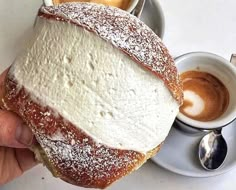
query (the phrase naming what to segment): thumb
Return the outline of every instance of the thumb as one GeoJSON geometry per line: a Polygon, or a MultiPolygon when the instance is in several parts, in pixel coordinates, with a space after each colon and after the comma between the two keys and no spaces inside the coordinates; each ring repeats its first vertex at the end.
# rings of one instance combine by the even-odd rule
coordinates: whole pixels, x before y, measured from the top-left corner
{"type": "Polygon", "coordinates": [[[24,148],[28,147],[32,144],[33,140],[33,135],[29,127],[25,126],[22,120],[16,114],[6,111],[4,111],[0,110],[0,146],[12,147],[17,148],[24,148]]]}
{"type": "MultiPolygon", "coordinates": [[[[4,81],[7,74],[9,70],[9,69],[5,70],[0,76],[0,100],[1,100],[2,97],[4,93],[4,81]]],[[[1,105],[1,101],[0,101],[0,105],[1,105]]]]}

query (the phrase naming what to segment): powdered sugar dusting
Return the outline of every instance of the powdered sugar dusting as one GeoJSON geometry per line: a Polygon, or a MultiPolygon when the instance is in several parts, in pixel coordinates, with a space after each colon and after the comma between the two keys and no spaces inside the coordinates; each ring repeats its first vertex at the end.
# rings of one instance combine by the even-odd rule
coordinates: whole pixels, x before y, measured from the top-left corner
{"type": "MultiPolygon", "coordinates": [[[[23,86],[19,87],[16,81],[8,76],[6,83],[6,94],[3,100],[6,108],[19,114],[32,129],[38,141],[45,152],[52,168],[56,169],[56,174],[64,180],[77,185],[88,187],[104,188],[116,180],[132,171],[139,166],[146,159],[144,155],[136,151],[122,150],[115,149],[96,142],[85,133],[74,126],[63,118],[49,107],[41,105],[25,90],[23,86]]],[[[179,79],[173,61],[168,52],[160,40],[147,26],[137,19],[129,14],[118,9],[92,4],[82,3],[70,4],[64,4],[57,7],[42,7],[39,15],[43,17],[69,22],[82,26],[88,30],[96,33],[105,40],[111,43],[129,55],[135,60],[150,70],[159,77],[164,80],[176,99],[180,102],[182,101],[182,92],[179,83],[179,79]]]]}
{"type": "Polygon", "coordinates": [[[140,165],[145,159],[145,155],[134,151],[113,149],[102,144],[95,142],[94,140],[81,130],[79,130],[59,115],[54,112],[51,108],[42,106],[32,101],[31,96],[23,87],[19,90],[16,82],[12,79],[8,78],[6,85],[6,95],[3,99],[10,110],[16,112],[31,127],[36,138],[40,145],[44,150],[52,168],[56,169],[56,175],[66,181],[80,186],[102,188],[106,187],[117,179],[129,173],[140,165]]]}
{"type": "Polygon", "coordinates": [[[135,17],[126,12],[116,8],[89,3],[66,3],[58,6],[48,7],[42,7],[39,13],[39,16],[73,23],[83,27],[95,33],[105,40],[110,42],[115,46],[122,50],[139,63],[146,67],[163,80],[179,103],[182,103],[183,95],[181,85],[174,62],[165,46],[163,44],[158,36],[148,27],[142,22],[135,17]]]}
{"type": "MultiPolygon", "coordinates": [[[[50,161],[57,170],[59,172],[59,176],[67,176],[68,180],[74,183],[85,186],[89,187],[96,186],[97,180],[105,186],[109,184],[116,178],[118,178],[124,175],[124,169],[128,171],[127,168],[138,165],[140,159],[145,157],[139,153],[131,151],[124,151],[112,149],[101,144],[95,142],[89,137],[81,131],[79,131],[73,127],[70,123],[58,123],[58,121],[54,127],[58,128],[56,132],[57,136],[65,138],[62,142],[61,139],[56,139],[54,133],[48,134],[42,130],[38,129],[34,131],[38,141],[41,145],[50,161]]],[[[48,125],[44,126],[48,128],[48,125]]]]}
{"type": "Polygon", "coordinates": [[[139,156],[136,154],[129,152],[128,151],[124,154],[117,150],[112,150],[100,144],[94,144],[91,140],[87,141],[86,138],[79,140],[75,140],[75,144],[71,144],[67,141],[57,141],[53,140],[49,137],[38,135],[38,140],[43,144],[42,146],[46,152],[50,160],[54,165],[60,173],[59,175],[66,176],[70,176],[69,180],[76,182],[78,184],[84,184],[86,181],[86,186],[90,187],[93,186],[96,180],[103,181],[104,184],[111,183],[113,178],[121,177],[121,174],[124,168],[129,168],[130,166],[137,165],[139,156]]]}

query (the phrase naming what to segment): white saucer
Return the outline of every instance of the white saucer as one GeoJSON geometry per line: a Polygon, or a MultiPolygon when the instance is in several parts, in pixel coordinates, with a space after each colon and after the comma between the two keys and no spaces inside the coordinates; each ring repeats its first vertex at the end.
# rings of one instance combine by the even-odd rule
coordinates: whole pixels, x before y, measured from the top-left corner
{"type": "Polygon", "coordinates": [[[154,157],[152,159],[155,163],[168,170],[185,176],[196,177],[210,177],[222,174],[229,171],[234,167],[236,167],[236,122],[233,123],[224,128],[222,133],[226,140],[228,145],[228,154],[226,159],[222,167],[215,171],[207,171],[202,168],[198,159],[197,153],[198,149],[198,145],[203,134],[193,135],[188,134],[184,132],[180,131],[176,125],[172,128],[162,148],[158,154],[154,157]]]}

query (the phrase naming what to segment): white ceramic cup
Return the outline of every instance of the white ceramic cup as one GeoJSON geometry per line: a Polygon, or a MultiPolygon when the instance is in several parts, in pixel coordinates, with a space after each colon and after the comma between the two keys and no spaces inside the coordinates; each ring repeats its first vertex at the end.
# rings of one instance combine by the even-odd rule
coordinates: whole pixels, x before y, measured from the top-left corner
{"type": "Polygon", "coordinates": [[[175,61],[178,70],[180,74],[187,71],[193,70],[207,72],[215,76],[225,85],[228,90],[230,96],[229,100],[229,104],[227,110],[218,118],[214,120],[204,122],[192,119],[186,116],[180,112],[177,117],[176,120],[177,125],[185,129],[190,128],[195,129],[206,130],[210,130],[226,126],[230,123],[235,120],[236,116],[236,66],[231,63],[225,59],[217,55],[209,53],[203,52],[195,52],[189,53],[178,57],[175,61]]]}
{"type": "MultiPolygon", "coordinates": [[[[129,5],[126,10],[127,12],[131,13],[133,11],[137,4],[139,0],[131,0],[130,4],[129,5]]],[[[43,0],[45,5],[48,6],[52,6],[53,4],[53,0],[43,0]]],[[[127,0],[123,0],[125,1],[127,0]]]]}

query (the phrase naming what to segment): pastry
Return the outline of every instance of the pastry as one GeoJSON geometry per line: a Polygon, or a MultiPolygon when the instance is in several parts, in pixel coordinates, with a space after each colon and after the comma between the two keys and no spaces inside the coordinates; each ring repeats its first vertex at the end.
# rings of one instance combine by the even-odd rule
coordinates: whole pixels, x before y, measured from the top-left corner
{"type": "Polygon", "coordinates": [[[162,143],[165,139],[178,112],[183,100],[182,86],[173,60],[168,51],[157,35],[142,22],[135,17],[117,8],[87,3],[69,3],[56,6],[46,7],[41,7],[38,14],[33,36],[22,52],[16,59],[9,71],[4,86],[4,94],[1,98],[1,108],[16,112],[32,130],[39,144],[33,147],[37,158],[43,162],[54,175],[72,184],[84,187],[104,188],[115,181],[137,169],[160,149],[162,143]]]}

